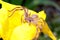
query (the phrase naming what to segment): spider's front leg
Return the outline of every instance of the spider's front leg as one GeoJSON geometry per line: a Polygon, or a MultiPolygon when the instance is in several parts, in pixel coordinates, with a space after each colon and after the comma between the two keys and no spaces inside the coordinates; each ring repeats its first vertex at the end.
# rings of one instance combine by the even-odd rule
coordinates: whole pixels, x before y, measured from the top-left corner
{"type": "Polygon", "coordinates": [[[14,12],[19,10],[23,10],[24,9],[20,7],[16,7],[11,10],[7,10],[10,12],[9,17],[11,17],[14,13],[14,12]]]}

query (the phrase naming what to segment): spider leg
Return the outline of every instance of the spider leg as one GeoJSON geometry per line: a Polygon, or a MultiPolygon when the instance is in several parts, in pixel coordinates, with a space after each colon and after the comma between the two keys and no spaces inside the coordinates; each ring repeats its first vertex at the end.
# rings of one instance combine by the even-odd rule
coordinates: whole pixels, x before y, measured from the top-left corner
{"type": "Polygon", "coordinates": [[[12,13],[8,16],[11,17],[14,13],[15,11],[22,10],[22,8],[21,7],[17,7],[11,10],[7,10],[10,12],[12,13]]]}

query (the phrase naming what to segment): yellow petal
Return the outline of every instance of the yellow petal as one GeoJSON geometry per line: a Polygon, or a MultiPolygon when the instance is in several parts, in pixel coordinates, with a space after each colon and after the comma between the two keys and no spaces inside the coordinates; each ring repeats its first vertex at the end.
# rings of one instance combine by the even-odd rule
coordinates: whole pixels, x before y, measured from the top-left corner
{"type": "Polygon", "coordinates": [[[46,18],[46,12],[45,14],[44,10],[40,11],[38,14],[39,18],[42,18],[44,21],[46,18]]]}
{"type": "Polygon", "coordinates": [[[2,0],[0,0],[1,3],[2,0]]]}
{"type": "Polygon", "coordinates": [[[0,9],[0,35],[1,35],[1,38],[3,36],[3,31],[7,24],[6,23],[8,23],[6,22],[8,17],[7,10],[5,10],[5,8],[2,8],[0,9]],[[6,23],[5,23],[6,22],[6,23]]]}
{"type": "Polygon", "coordinates": [[[56,38],[50,29],[46,22],[42,20],[42,32],[47,35],[53,40],[58,40],[56,38]]]}
{"type": "Polygon", "coordinates": [[[16,27],[13,31],[11,38],[11,40],[31,40],[35,37],[36,33],[36,27],[34,25],[30,24],[30,26],[28,23],[24,23],[21,25],[16,27]]]}

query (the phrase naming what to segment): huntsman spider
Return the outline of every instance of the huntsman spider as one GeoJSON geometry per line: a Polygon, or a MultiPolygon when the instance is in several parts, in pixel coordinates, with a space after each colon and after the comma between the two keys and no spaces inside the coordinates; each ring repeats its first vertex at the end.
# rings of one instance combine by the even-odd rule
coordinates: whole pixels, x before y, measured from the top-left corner
{"type": "MultiPolygon", "coordinates": [[[[24,7],[22,7],[24,11],[24,20],[29,23],[34,23],[32,24],[36,25],[36,30],[37,28],[36,33],[36,35],[34,39],[32,40],[38,40],[38,38],[41,31],[42,33],[42,23],[45,24],[42,22],[45,22],[43,19],[38,17],[38,15],[34,14],[30,16],[30,14],[28,14],[28,9],[24,7]],[[39,30],[40,30],[40,31],[39,32],[39,30]]],[[[16,10],[23,10],[19,7],[17,7],[11,10],[8,11],[13,13],[8,17],[11,17],[14,13],[16,10]]],[[[22,20],[22,22],[23,22],[23,21],[22,20]]]]}

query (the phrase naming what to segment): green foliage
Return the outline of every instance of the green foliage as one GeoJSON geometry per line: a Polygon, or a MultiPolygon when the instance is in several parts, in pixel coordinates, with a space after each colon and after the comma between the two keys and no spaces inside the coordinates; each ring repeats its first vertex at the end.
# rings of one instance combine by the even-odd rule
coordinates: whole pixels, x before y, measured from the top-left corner
{"type": "Polygon", "coordinates": [[[21,4],[30,9],[33,9],[34,11],[34,7],[35,9],[38,5],[42,5],[47,6],[48,5],[56,7],[59,11],[60,10],[60,6],[58,6],[55,2],[48,0],[24,0],[26,1],[22,0],[2,0],[8,2],[12,4],[18,5],[22,5],[21,4]]]}
{"type": "Polygon", "coordinates": [[[17,5],[21,5],[23,0],[3,0],[3,1],[13,4],[17,5]]]}

